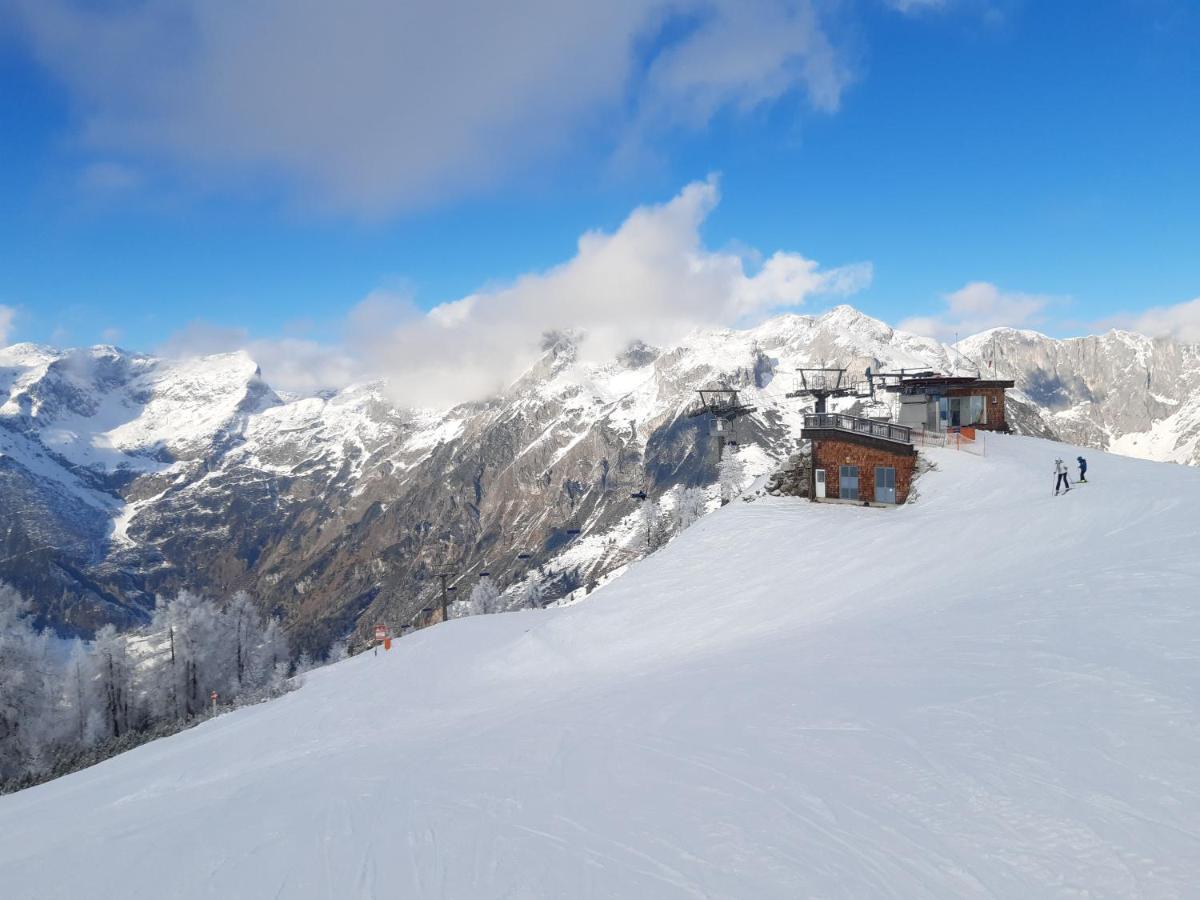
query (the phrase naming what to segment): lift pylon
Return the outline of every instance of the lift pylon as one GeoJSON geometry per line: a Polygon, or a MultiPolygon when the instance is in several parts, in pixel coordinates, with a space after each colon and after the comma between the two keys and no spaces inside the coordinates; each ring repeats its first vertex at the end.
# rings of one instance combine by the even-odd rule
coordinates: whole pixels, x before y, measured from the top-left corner
{"type": "Polygon", "coordinates": [[[718,458],[722,458],[726,439],[723,424],[728,422],[731,427],[738,418],[756,412],[758,408],[741,403],[738,390],[722,385],[697,389],[701,402],[700,407],[688,413],[688,417],[697,417],[711,414],[717,422],[718,442],[718,458]]]}
{"type": "Polygon", "coordinates": [[[800,376],[801,387],[786,394],[786,398],[811,397],[816,401],[815,412],[822,413],[827,412],[827,402],[830,397],[847,397],[864,398],[870,395],[862,393],[861,384],[850,381],[847,377],[847,370],[843,368],[801,368],[796,371],[800,376]]]}

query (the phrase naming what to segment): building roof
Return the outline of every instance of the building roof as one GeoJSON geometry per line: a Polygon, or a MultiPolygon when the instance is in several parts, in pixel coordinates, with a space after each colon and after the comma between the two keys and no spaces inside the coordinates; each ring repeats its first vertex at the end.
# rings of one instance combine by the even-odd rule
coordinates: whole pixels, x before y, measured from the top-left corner
{"type": "Polygon", "coordinates": [[[886,385],[883,390],[898,393],[919,393],[964,387],[995,388],[1009,389],[1015,386],[1015,381],[1011,380],[979,378],[975,376],[919,375],[914,377],[902,377],[897,383],[886,385]]]}

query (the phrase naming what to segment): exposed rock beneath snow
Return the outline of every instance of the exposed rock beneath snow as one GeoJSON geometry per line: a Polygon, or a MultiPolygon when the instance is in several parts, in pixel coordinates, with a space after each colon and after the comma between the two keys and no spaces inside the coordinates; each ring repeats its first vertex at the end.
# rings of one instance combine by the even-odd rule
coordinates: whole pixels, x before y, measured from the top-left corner
{"type": "MultiPolygon", "coordinates": [[[[698,331],[674,347],[631,346],[607,365],[579,362],[574,334],[548,338],[543,357],[499,396],[445,411],[397,409],[381,384],[364,384],[318,398],[284,398],[269,388],[252,359],[240,353],[173,362],[108,347],[63,351],[23,343],[0,351],[0,574],[34,597],[43,621],[66,633],[88,634],[104,621],[127,625],[145,617],[156,595],[188,587],[219,595],[246,588],[268,609],[285,616],[300,644],[316,648],[334,634],[383,621],[398,626],[440,599],[435,573],[448,568],[462,575],[464,588],[484,569],[511,591],[538,570],[552,600],[605,578],[642,552],[631,493],[644,489],[655,497],[677,485],[710,485],[716,477],[715,423],[687,416],[699,386],[719,381],[734,386],[758,410],[724,435],[739,442],[750,477],[766,476],[795,454],[806,403],[785,399],[800,366],[845,366],[857,380],[866,368],[977,369],[1017,380],[1007,413],[1016,431],[1157,458],[1200,463],[1200,350],[1120,332],[1065,341],[1005,328],[962,341],[957,349],[901,332],[843,305],[819,317],[783,315],[752,329],[698,331]]],[[[868,416],[888,415],[890,396],[839,402],[835,408],[868,416]]],[[[777,489],[799,490],[798,478],[782,474],[777,489]]]]}
{"type": "Polygon", "coordinates": [[[791,455],[768,480],[765,486],[766,493],[775,496],[809,497],[811,459],[811,450],[791,455]]]}

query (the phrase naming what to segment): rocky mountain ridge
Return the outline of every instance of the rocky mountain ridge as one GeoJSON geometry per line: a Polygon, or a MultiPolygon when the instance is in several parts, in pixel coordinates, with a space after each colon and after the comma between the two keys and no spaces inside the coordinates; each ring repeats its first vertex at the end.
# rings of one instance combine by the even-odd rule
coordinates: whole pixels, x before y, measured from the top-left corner
{"type": "MultiPolygon", "coordinates": [[[[751,475],[765,474],[794,451],[806,403],[786,398],[800,366],[971,369],[1017,379],[1008,415],[1018,430],[1175,462],[1200,463],[1200,350],[1124,332],[1065,340],[1003,328],[964,340],[956,348],[901,332],[844,305],[820,316],[783,315],[748,330],[701,330],[672,348],[637,345],[602,365],[580,362],[576,338],[558,334],[532,369],[498,396],[446,410],[409,410],[392,403],[382,383],[357,385],[327,397],[288,399],[273,391],[246,353],[168,361],[107,346],[63,351],[21,343],[0,352],[0,577],[33,597],[43,621],[66,633],[88,634],[105,621],[132,626],[144,620],[157,595],[189,587],[219,596],[245,588],[268,610],[283,616],[302,646],[318,648],[333,636],[382,621],[398,627],[439,602],[438,571],[454,571],[463,590],[485,569],[506,588],[537,579],[552,599],[585,588],[644,551],[633,492],[644,489],[655,499],[679,486],[708,486],[715,480],[716,448],[709,420],[689,417],[699,387],[722,381],[738,388],[757,410],[734,434],[751,475]]],[[[849,403],[871,414],[888,413],[882,401],[849,403]]]]}

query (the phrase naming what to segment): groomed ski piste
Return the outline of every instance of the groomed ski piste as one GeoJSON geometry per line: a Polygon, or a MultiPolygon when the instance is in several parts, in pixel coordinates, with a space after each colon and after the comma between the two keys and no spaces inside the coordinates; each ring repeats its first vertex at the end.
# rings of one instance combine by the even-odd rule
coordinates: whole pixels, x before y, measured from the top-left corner
{"type": "Polygon", "coordinates": [[[945,449],[924,452],[938,467],[919,478],[917,502],[893,511],[772,498],[733,502],[577,605],[451,621],[309,675],[303,688],[277,701],[231,713],[80,772],[0,800],[0,895],[6,898],[462,898],[1135,897],[1196,897],[1200,860],[1200,471],[1091,452],[1088,489],[1052,497],[1053,460],[1078,456],[1075,448],[1028,438],[988,436],[986,459],[945,449]]]}

